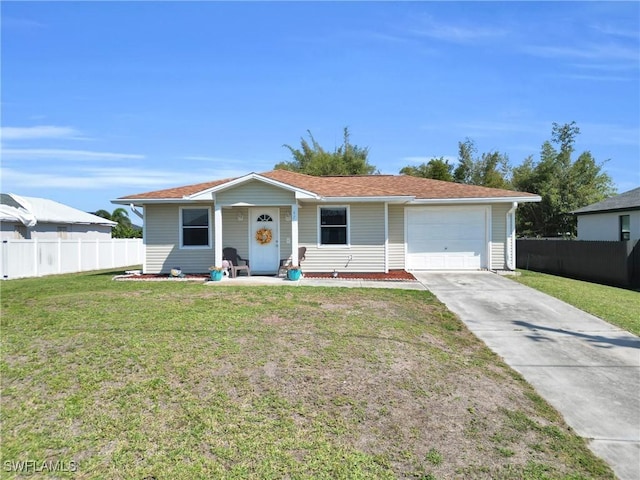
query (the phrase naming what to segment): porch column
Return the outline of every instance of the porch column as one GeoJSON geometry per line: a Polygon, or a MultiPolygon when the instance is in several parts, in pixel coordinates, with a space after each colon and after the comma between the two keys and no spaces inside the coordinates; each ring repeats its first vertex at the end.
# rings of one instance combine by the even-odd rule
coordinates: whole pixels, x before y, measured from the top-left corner
{"type": "Polygon", "coordinates": [[[513,202],[511,209],[507,212],[506,219],[507,230],[506,249],[506,268],[509,270],[516,270],[516,230],[515,213],[518,206],[518,202],[513,202]]]}
{"type": "Polygon", "coordinates": [[[389,227],[388,202],[385,202],[384,205],[384,269],[385,273],[389,273],[389,227]]]}
{"type": "Polygon", "coordinates": [[[214,212],[214,265],[217,267],[221,267],[223,258],[222,231],[222,210],[221,205],[216,202],[214,212]]]}
{"type": "Polygon", "coordinates": [[[291,241],[292,255],[291,257],[292,265],[299,265],[298,250],[298,206],[296,202],[295,204],[291,205],[291,241]]]}

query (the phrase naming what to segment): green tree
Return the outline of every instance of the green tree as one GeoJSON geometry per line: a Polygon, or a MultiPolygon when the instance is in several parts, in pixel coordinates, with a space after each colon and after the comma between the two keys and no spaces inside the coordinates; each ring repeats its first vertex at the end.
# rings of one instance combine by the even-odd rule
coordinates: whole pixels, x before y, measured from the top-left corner
{"type": "Polygon", "coordinates": [[[443,156],[439,158],[433,158],[426,163],[422,163],[417,166],[411,166],[409,165],[404,167],[400,170],[400,174],[447,181],[453,181],[453,165],[448,162],[443,156]]]}
{"type": "Polygon", "coordinates": [[[473,141],[468,138],[462,142],[458,142],[458,165],[454,172],[454,180],[458,183],[463,183],[468,184],[472,182],[472,174],[474,167],[474,156],[476,155],[477,151],[476,147],[473,141]]]}
{"type": "Polygon", "coordinates": [[[112,230],[112,238],[142,238],[142,232],[140,228],[132,224],[127,211],[123,207],[118,207],[111,212],[101,209],[93,213],[93,214],[118,223],[112,230]]]}
{"type": "Polygon", "coordinates": [[[490,187],[495,188],[510,188],[509,176],[511,171],[511,167],[507,155],[496,151],[484,153],[479,157],[477,157],[477,149],[473,141],[467,138],[465,141],[458,143],[458,164],[453,173],[453,180],[460,183],[490,187]]]}
{"type": "Polygon", "coordinates": [[[525,235],[551,237],[561,235],[575,236],[576,232],[576,219],[570,212],[584,206],[604,199],[615,193],[612,179],[603,170],[603,164],[598,164],[588,151],[582,152],[574,162],[572,158],[575,140],[580,131],[575,122],[561,125],[553,122],[551,141],[547,141],[542,145],[539,162],[535,162],[532,157],[527,158],[521,165],[513,169],[512,184],[516,190],[539,194],[543,200],[538,203],[525,203],[518,211],[518,231],[525,235]],[[554,144],[559,146],[559,150],[555,148],[554,144]]]}
{"type": "Polygon", "coordinates": [[[274,168],[287,170],[316,176],[329,175],[359,175],[372,174],[376,172],[376,167],[368,163],[368,148],[362,148],[351,144],[349,129],[345,127],[343,133],[343,144],[330,152],[321,147],[308,129],[310,143],[302,137],[300,148],[295,148],[287,144],[282,145],[291,152],[293,159],[289,161],[277,163],[274,168]]]}

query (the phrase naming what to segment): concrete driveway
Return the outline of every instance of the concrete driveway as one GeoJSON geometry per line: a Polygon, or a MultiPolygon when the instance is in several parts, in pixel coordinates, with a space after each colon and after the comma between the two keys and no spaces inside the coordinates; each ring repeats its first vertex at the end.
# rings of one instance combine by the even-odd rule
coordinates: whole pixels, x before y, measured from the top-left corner
{"type": "Polygon", "coordinates": [[[551,404],[563,415],[566,421],[579,435],[588,439],[591,450],[609,463],[618,477],[623,480],[640,480],[640,342],[639,338],[554,298],[495,274],[486,272],[459,273],[455,272],[412,272],[420,282],[430,290],[482,340],[509,365],[517,371],[551,404]]]}

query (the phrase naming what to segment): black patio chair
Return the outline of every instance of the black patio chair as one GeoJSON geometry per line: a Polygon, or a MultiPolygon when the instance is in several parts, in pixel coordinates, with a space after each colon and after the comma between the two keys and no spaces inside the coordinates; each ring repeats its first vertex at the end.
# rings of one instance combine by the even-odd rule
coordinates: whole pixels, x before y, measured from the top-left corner
{"type": "Polygon", "coordinates": [[[231,278],[235,278],[239,271],[247,271],[247,276],[251,276],[249,263],[249,259],[244,259],[237,253],[237,249],[231,247],[227,247],[223,249],[223,259],[228,261],[230,264],[230,274],[231,278]],[[244,265],[241,265],[240,262],[244,262],[244,265]]]}

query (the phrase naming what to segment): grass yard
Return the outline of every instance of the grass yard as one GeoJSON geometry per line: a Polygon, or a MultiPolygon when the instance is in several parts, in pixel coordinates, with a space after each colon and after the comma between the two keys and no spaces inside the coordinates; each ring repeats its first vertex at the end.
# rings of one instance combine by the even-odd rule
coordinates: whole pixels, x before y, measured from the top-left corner
{"type": "Polygon", "coordinates": [[[517,373],[508,368],[428,292],[418,291],[293,287],[256,287],[208,286],[185,282],[114,282],[108,272],[2,282],[1,478],[27,478],[10,466],[26,461],[78,467],[75,473],[59,467],[56,478],[94,479],[323,478],[422,478],[563,479],[614,478],[611,471],[517,373]]]}
{"type": "Polygon", "coordinates": [[[552,275],[524,270],[518,270],[522,275],[507,277],[548,294],[636,335],[640,335],[640,292],[552,275]]]}

